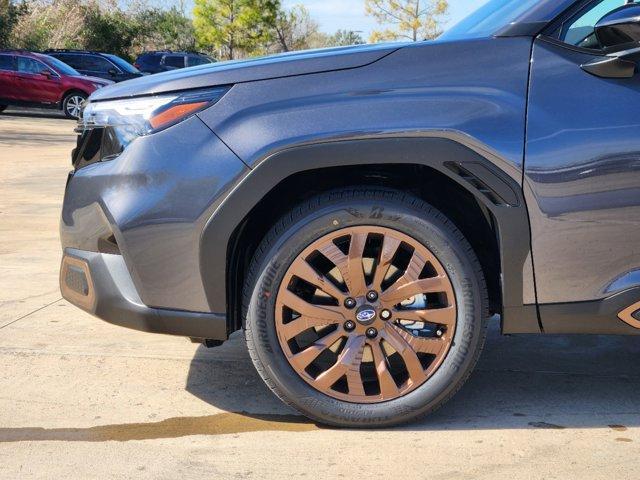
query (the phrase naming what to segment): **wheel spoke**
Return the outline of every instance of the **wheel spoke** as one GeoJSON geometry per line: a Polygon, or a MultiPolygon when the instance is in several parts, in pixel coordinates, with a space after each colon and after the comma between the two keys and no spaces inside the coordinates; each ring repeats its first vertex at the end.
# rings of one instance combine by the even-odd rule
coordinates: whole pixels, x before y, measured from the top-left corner
{"type": "Polygon", "coordinates": [[[366,234],[352,234],[349,250],[349,254],[345,255],[332,241],[328,243],[318,250],[333,263],[338,269],[348,289],[351,296],[363,296],[366,292],[366,285],[362,260],[362,256],[367,236],[366,234]]]}
{"type": "Polygon", "coordinates": [[[348,283],[351,296],[361,296],[365,295],[367,288],[364,272],[363,259],[364,250],[367,238],[367,234],[359,233],[354,233],[351,237],[348,259],[349,273],[348,272],[349,279],[348,283]]]}
{"type": "Polygon", "coordinates": [[[363,351],[365,340],[363,336],[350,336],[343,350],[340,354],[335,364],[317,377],[315,381],[319,388],[328,389],[338,380],[344,375],[346,375],[349,389],[349,394],[358,395],[364,395],[364,389],[360,373],[360,366],[362,361],[363,351]]]}
{"type": "Polygon", "coordinates": [[[281,326],[279,333],[283,335],[285,340],[288,340],[311,328],[318,327],[324,327],[340,323],[329,319],[323,318],[314,318],[302,316],[296,319],[295,319],[288,323],[281,326]]]}
{"type": "Polygon", "coordinates": [[[341,322],[345,320],[341,307],[325,305],[314,305],[304,300],[289,290],[285,289],[280,295],[278,300],[283,304],[298,313],[302,316],[308,318],[321,319],[335,323],[341,322]]]}
{"type": "Polygon", "coordinates": [[[456,320],[456,309],[452,306],[442,308],[411,310],[394,310],[394,318],[398,319],[402,319],[410,321],[424,322],[443,325],[450,327],[454,327],[456,320]]]}
{"type": "Polygon", "coordinates": [[[404,362],[410,378],[410,381],[420,383],[426,379],[426,375],[423,369],[419,359],[415,351],[400,332],[393,328],[389,328],[381,332],[383,337],[398,353],[402,358],[404,362]]]}
{"type": "Polygon", "coordinates": [[[292,356],[290,359],[291,364],[296,368],[303,371],[310,364],[325,350],[335,343],[339,339],[344,336],[344,332],[339,329],[318,340],[312,345],[308,347],[304,350],[292,356]]]}
{"type": "Polygon", "coordinates": [[[385,235],[375,272],[374,278],[372,284],[372,288],[381,291],[382,282],[387,274],[401,241],[389,235],[385,235]]]}
{"type": "Polygon", "coordinates": [[[322,291],[338,300],[341,303],[345,296],[327,277],[319,273],[308,264],[306,260],[299,258],[291,265],[292,273],[297,277],[309,283],[322,291]]]}
{"type": "Polygon", "coordinates": [[[393,398],[398,395],[398,388],[387,367],[387,361],[379,342],[371,342],[370,345],[379,382],[381,394],[383,398],[393,398]]]}
{"type": "Polygon", "coordinates": [[[413,351],[423,353],[437,355],[445,345],[445,341],[443,338],[431,337],[417,337],[412,335],[408,332],[400,327],[393,325],[392,327],[394,332],[402,338],[410,347],[413,351]]]}
{"type": "Polygon", "coordinates": [[[404,276],[397,281],[380,296],[381,301],[390,304],[394,305],[399,303],[416,295],[427,293],[435,293],[447,290],[447,280],[445,275],[434,277],[411,281],[403,280],[404,276]]]}

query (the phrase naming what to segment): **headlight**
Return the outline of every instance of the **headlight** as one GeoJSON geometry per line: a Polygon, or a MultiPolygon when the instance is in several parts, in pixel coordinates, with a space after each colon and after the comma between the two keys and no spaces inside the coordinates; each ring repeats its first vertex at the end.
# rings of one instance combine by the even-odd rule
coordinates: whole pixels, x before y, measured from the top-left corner
{"type": "Polygon", "coordinates": [[[155,96],[148,96],[119,100],[90,102],[86,105],[79,123],[79,128],[83,130],[101,127],[112,127],[124,130],[129,134],[140,136],[147,135],[168,127],[185,119],[199,111],[215,103],[228,91],[230,87],[219,87],[203,90],[195,90],[155,96]]]}
{"type": "Polygon", "coordinates": [[[99,101],[86,103],[76,131],[81,134],[72,160],[77,168],[99,161],[115,158],[137,137],[149,135],[175,124],[214,104],[228,91],[230,87],[217,87],[176,93],[117,100],[99,101]]]}

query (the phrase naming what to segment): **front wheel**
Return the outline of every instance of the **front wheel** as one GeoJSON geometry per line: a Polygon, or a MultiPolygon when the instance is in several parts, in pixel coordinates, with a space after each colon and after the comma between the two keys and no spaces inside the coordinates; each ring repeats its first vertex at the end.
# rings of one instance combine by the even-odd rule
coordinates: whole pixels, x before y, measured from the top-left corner
{"type": "Polygon", "coordinates": [[[406,422],[436,409],[450,398],[462,385],[473,369],[483,345],[488,315],[486,286],[479,263],[472,249],[459,231],[444,215],[420,200],[399,192],[382,189],[347,189],[328,193],[308,201],[280,220],[262,242],[255,255],[245,287],[246,337],[252,360],[264,381],[281,399],[315,421],[336,426],[388,426],[406,422]]]}
{"type": "Polygon", "coordinates": [[[63,112],[67,118],[78,119],[80,115],[82,108],[83,104],[87,98],[86,94],[79,92],[72,92],[65,97],[63,101],[63,112]]]}

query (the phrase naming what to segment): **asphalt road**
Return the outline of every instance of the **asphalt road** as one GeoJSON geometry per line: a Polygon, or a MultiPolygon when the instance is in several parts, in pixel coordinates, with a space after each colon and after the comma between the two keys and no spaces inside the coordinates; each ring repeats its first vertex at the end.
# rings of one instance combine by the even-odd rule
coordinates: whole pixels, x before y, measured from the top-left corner
{"type": "Polygon", "coordinates": [[[427,419],[402,428],[376,431],[333,430],[316,426],[281,404],[255,374],[240,334],[221,347],[209,350],[180,338],[139,333],[103,323],[64,302],[58,291],[58,265],[61,257],[57,227],[70,153],[74,143],[73,123],[50,113],[8,112],[0,116],[0,479],[91,479],[96,478],[185,479],[290,478],[447,479],[636,479],[640,468],[640,339],[611,337],[499,337],[495,318],[479,367],[463,390],[445,407],[427,419]]]}

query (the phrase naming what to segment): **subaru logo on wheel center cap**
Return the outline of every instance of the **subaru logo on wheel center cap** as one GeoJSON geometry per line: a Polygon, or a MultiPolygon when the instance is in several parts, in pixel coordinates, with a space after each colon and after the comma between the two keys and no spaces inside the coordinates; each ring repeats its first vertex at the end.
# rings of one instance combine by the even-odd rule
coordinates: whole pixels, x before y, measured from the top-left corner
{"type": "Polygon", "coordinates": [[[370,306],[364,305],[358,309],[356,313],[356,318],[358,322],[362,324],[367,325],[373,322],[376,317],[376,310],[370,306]]]}

